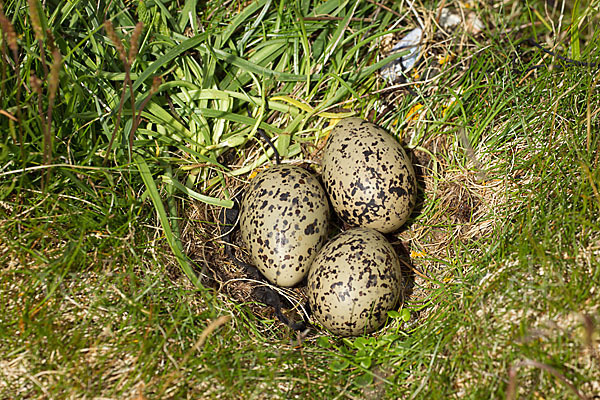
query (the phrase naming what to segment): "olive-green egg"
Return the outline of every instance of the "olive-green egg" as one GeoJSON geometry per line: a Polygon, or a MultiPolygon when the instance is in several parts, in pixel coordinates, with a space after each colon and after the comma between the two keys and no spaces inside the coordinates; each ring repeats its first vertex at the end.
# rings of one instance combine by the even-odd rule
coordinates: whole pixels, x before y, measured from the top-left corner
{"type": "Polygon", "coordinates": [[[374,230],[366,228],[354,228],[340,234],[325,244],[319,252],[311,265],[307,280],[308,301],[314,316],[321,324],[333,333],[342,336],[353,336],[374,331],[384,323],[388,312],[397,305],[403,286],[403,281],[399,259],[392,246],[382,234],[374,230]]]}
{"type": "Polygon", "coordinates": [[[384,233],[395,231],[403,225],[410,215],[415,205],[417,189],[415,173],[410,160],[401,145],[383,129],[367,121],[357,118],[348,118],[340,121],[333,129],[323,150],[322,165],[323,182],[335,211],[345,221],[354,226],[371,228],[384,233]]]}
{"type": "Polygon", "coordinates": [[[326,239],[330,213],[326,193],[316,177],[301,167],[289,165],[277,165],[260,172],[250,183],[241,204],[240,215],[240,228],[242,240],[249,251],[253,262],[265,277],[273,284],[287,287],[296,285],[306,276],[309,266],[326,239]]]}

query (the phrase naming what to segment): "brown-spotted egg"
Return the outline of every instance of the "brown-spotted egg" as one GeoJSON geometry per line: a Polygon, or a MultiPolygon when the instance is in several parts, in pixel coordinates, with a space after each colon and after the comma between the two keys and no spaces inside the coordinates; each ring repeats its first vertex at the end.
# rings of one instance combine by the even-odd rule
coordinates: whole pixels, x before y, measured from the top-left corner
{"type": "Polygon", "coordinates": [[[328,232],[329,206],[326,194],[317,178],[302,168],[290,165],[277,165],[259,173],[252,181],[241,203],[240,216],[240,228],[242,240],[249,250],[254,264],[270,282],[276,285],[289,287],[297,284],[306,276],[310,264],[325,241],[328,232]]]}
{"type": "Polygon", "coordinates": [[[324,184],[334,208],[340,217],[351,225],[372,228],[384,233],[395,231],[403,225],[410,215],[415,204],[417,188],[415,172],[406,153],[400,144],[383,129],[367,121],[357,118],[348,118],[340,121],[333,129],[323,151],[322,164],[322,175],[324,184]]]}
{"type": "Polygon", "coordinates": [[[401,293],[403,281],[398,257],[391,245],[381,233],[367,228],[354,228],[340,234],[325,244],[319,252],[311,265],[307,280],[308,301],[315,317],[321,324],[333,333],[342,336],[352,336],[372,332],[383,324],[387,316],[387,311],[392,310],[397,303],[401,293]]]}

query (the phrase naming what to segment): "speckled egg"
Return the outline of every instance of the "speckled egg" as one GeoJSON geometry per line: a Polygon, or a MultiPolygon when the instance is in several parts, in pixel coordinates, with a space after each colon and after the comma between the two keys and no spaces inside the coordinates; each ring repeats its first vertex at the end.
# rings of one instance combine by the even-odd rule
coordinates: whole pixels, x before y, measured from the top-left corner
{"type": "Polygon", "coordinates": [[[322,160],[322,174],[325,187],[335,210],[341,218],[351,225],[372,228],[384,233],[395,231],[403,225],[414,208],[417,190],[415,173],[407,154],[399,143],[383,129],[367,121],[357,118],[342,119],[334,128],[324,148],[322,160]]]}
{"type": "Polygon", "coordinates": [[[324,242],[328,233],[329,207],[325,191],[315,176],[302,168],[290,165],[277,165],[259,173],[251,182],[241,203],[240,216],[240,228],[242,240],[249,250],[254,264],[270,282],[276,285],[289,287],[297,284],[306,276],[309,266],[324,242]]]}
{"type": "Polygon", "coordinates": [[[353,336],[372,332],[385,322],[388,311],[393,309],[400,297],[403,281],[398,257],[391,245],[381,233],[367,228],[354,228],[340,234],[324,245],[311,265],[307,280],[308,301],[314,316],[321,324],[333,333],[342,336],[353,336]]]}

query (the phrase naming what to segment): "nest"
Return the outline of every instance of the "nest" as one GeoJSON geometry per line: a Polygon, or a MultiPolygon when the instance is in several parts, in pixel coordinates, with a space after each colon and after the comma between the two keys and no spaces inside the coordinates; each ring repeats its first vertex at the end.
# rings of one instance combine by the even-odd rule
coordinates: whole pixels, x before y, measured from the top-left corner
{"type": "MultiPolygon", "coordinates": [[[[238,227],[223,224],[223,208],[195,201],[188,203],[183,212],[185,222],[182,228],[182,242],[186,245],[185,249],[188,256],[201,270],[201,283],[233,303],[247,307],[259,320],[282,319],[276,314],[280,311],[273,304],[272,294],[277,294],[281,302],[283,314],[291,323],[304,321],[311,322],[306,293],[306,279],[293,288],[282,288],[271,284],[263,277],[247,270],[242,264],[252,264],[248,251],[244,247],[238,227]],[[226,249],[229,244],[240,264],[231,257],[226,249]]],[[[401,260],[405,285],[402,296],[403,302],[411,295],[414,284],[414,268],[410,260],[407,244],[392,235],[386,235],[401,260]]],[[[351,228],[334,215],[330,224],[330,237],[339,232],[351,228]]],[[[228,189],[232,193],[243,192],[243,185],[239,184],[228,189]]]]}

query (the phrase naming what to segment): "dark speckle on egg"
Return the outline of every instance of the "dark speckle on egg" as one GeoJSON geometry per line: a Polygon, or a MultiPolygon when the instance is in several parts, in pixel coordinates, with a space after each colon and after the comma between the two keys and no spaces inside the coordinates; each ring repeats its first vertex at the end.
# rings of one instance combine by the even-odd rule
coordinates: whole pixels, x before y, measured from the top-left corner
{"type": "Polygon", "coordinates": [[[367,121],[357,118],[348,118],[339,122],[334,128],[323,151],[322,163],[324,184],[335,210],[343,220],[354,226],[367,227],[385,233],[394,231],[401,227],[408,218],[416,202],[416,177],[410,161],[401,145],[391,136],[381,128],[367,121]]]}
{"type": "Polygon", "coordinates": [[[367,228],[354,228],[340,234],[324,245],[314,260],[307,279],[308,299],[315,318],[324,326],[335,334],[342,336],[353,336],[372,332],[384,323],[388,312],[398,303],[403,282],[398,258],[393,248],[381,233],[367,228]]]}

